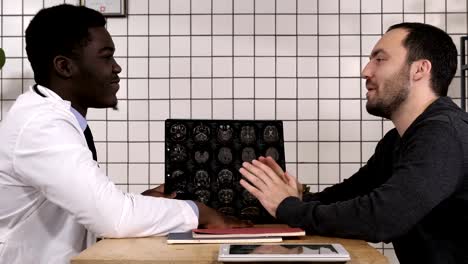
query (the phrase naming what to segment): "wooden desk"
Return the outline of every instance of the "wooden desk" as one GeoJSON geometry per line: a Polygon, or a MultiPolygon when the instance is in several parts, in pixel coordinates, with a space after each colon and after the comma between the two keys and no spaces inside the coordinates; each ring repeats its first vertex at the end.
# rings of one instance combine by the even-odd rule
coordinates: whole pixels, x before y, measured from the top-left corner
{"type": "MultiPolygon", "coordinates": [[[[86,250],[71,260],[71,264],[125,264],[176,263],[218,263],[217,260],[219,244],[184,244],[170,245],[166,244],[166,237],[149,237],[147,238],[107,239],[101,241],[86,250]]],[[[297,242],[309,242],[313,243],[328,242],[341,243],[351,255],[351,260],[346,263],[351,264],[389,264],[388,260],[382,254],[365,242],[360,240],[356,240],[324,237],[316,236],[308,236],[293,240],[284,239],[284,243],[297,242]]]]}

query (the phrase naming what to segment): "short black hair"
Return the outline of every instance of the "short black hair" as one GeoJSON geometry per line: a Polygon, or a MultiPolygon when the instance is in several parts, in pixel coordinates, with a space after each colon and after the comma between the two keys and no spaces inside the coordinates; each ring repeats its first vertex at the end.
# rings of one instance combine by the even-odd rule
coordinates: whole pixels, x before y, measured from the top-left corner
{"type": "Polygon", "coordinates": [[[406,30],[408,34],[403,42],[404,47],[408,50],[407,61],[408,64],[420,59],[426,59],[430,61],[432,65],[431,74],[431,87],[435,94],[439,96],[446,96],[447,94],[448,88],[455,74],[457,67],[457,49],[451,37],[444,31],[434,26],[421,23],[405,23],[392,25],[387,31],[400,28],[406,30]]]}
{"type": "Polygon", "coordinates": [[[77,56],[76,52],[78,48],[87,45],[89,34],[89,28],[100,27],[104,27],[106,23],[104,16],[98,11],[82,6],[77,6],[66,4],[59,5],[42,9],[34,16],[26,30],[26,51],[33,70],[36,83],[44,85],[48,85],[53,60],[57,55],[70,56],[77,56]]]}

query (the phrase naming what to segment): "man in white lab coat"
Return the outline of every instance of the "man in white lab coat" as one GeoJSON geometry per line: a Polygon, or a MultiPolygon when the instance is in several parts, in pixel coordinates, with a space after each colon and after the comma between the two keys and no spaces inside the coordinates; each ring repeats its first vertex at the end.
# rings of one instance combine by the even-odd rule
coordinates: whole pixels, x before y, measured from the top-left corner
{"type": "MultiPolygon", "coordinates": [[[[139,195],[120,191],[98,167],[93,140],[85,119],[88,108],[105,108],[117,106],[116,94],[119,88],[119,74],[122,70],[113,57],[115,46],[105,26],[105,18],[98,12],[82,6],[60,5],[41,10],[32,20],[26,31],[26,51],[33,70],[36,83],[31,89],[19,97],[0,125],[0,263],[68,263],[69,259],[96,241],[96,236],[111,237],[136,237],[167,234],[168,232],[187,231],[200,225],[210,227],[245,226],[244,222],[225,217],[200,203],[139,195]]],[[[144,194],[156,195],[159,190],[152,190],[144,194]]]]}

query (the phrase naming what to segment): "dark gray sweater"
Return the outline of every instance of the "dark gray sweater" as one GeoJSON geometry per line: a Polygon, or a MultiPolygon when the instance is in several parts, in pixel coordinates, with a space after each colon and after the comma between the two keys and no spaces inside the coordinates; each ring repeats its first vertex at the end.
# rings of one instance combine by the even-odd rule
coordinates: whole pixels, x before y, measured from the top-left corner
{"type": "Polygon", "coordinates": [[[468,263],[468,114],[464,112],[447,97],[441,97],[432,104],[411,124],[401,138],[395,128],[387,133],[377,146],[374,154],[363,168],[348,179],[319,193],[304,196],[303,202],[293,197],[289,197],[282,201],[276,212],[279,220],[295,227],[301,227],[313,234],[362,239],[373,242],[393,242],[396,254],[401,263],[444,263],[468,263]]]}

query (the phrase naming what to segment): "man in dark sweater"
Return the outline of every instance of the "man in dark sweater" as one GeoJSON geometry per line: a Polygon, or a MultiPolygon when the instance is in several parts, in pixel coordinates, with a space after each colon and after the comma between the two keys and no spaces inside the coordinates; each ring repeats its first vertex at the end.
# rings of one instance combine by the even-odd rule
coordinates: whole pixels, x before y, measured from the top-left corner
{"type": "Polygon", "coordinates": [[[374,154],[362,168],[348,179],[318,193],[301,196],[298,183],[294,177],[285,172],[270,158],[261,158],[250,163],[244,163],[240,171],[244,176],[240,183],[259,200],[269,213],[281,221],[295,227],[301,227],[314,234],[362,239],[373,242],[392,242],[400,263],[468,263],[468,114],[463,111],[446,96],[448,87],[455,73],[457,65],[457,52],[452,40],[445,32],[432,26],[418,23],[403,23],[392,26],[377,43],[370,56],[370,60],[361,73],[366,82],[367,94],[367,111],[371,114],[390,119],[395,125],[378,144],[374,154]]]}

